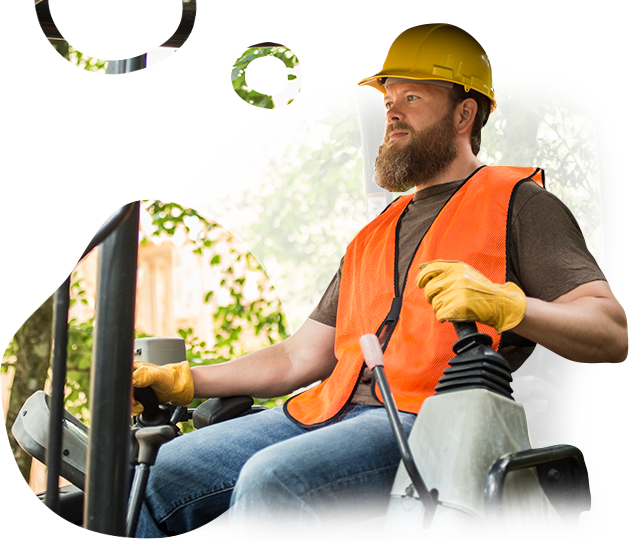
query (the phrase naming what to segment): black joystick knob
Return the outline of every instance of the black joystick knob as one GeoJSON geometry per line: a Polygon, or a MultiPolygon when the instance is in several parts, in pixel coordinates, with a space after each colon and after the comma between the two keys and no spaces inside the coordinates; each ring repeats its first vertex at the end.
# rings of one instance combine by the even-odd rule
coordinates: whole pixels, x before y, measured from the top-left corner
{"type": "Polygon", "coordinates": [[[145,410],[138,416],[138,425],[145,427],[164,425],[170,421],[171,414],[166,408],[161,408],[154,391],[149,387],[144,388],[134,388],[134,398],[142,404],[145,410]]]}

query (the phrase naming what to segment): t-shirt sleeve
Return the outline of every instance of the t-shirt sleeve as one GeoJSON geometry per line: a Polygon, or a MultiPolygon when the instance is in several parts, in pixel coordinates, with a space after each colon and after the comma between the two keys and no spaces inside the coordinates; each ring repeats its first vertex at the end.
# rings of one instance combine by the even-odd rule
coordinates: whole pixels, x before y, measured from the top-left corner
{"type": "Polygon", "coordinates": [[[342,258],[338,270],[332,279],[319,303],[309,317],[314,320],[328,326],[336,327],[336,321],[341,275],[344,257],[342,258]]]}
{"type": "Polygon", "coordinates": [[[583,284],[605,278],[596,261],[587,248],[585,240],[576,220],[566,205],[555,196],[532,182],[524,182],[518,189],[514,197],[510,239],[510,279],[518,284],[528,296],[547,301],[551,301],[583,284]]]}

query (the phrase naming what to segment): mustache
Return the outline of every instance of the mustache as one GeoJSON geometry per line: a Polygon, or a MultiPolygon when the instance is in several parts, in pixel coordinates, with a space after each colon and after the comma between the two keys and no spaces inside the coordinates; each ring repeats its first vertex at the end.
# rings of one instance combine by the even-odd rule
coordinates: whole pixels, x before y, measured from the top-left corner
{"type": "Polygon", "coordinates": [[[415,131],[414,128],[410,125],[404,122],[397,121],[387,125],[385,132],[385,137],[388,137],[391,132],[395,130],[403,130],[408,132],[414,135],[415,131]]]}

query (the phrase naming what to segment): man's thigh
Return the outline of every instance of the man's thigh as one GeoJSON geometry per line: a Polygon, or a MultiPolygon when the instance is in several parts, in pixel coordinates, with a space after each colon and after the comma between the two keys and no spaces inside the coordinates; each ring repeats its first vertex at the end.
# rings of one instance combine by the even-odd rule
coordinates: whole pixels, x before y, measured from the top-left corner
{"type": "Polygon", "coordinates": [[[157,536],[157,527],[162,533],[179,534],[196,528],[213,520],[228,509],[232,491],[242,468],[249,458],[260,450],[288,438],[299,435],[303,430],[290,421],[279,408],[213,425],[179,437],[161,447],[155,466],[152,467],[147,488],[145,505],[138,527],[138,536],[157,536]]]}
{"type": "MultiPolygon", "coordinates": [[[[346,416],[333,424],[275,444],[255,454],[244,467],[232,497],[232,508],[229,513],[231,526],[251,528],[262,522],[279,523],[290,518],[292,525],[315,524],[336,519],[341,516],[345,519],[366,519],[386,510],[391,486],[400,461],[400,454],[385,411],[382,407],[353,406],[346,416]]],[[[402,418],[407,434],[412,427],[416,415],[402,413],[402,418]]]]}

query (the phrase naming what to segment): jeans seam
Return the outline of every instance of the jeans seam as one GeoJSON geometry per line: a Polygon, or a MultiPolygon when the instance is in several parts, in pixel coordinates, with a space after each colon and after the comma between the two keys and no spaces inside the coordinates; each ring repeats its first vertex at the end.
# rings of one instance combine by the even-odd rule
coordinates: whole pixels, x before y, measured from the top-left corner
{"type": "Polygon", "coordinates": [[[372,474],[373,473],[377,473],[393,468],[397,468],[398,464],[390,466],[386,466],[368,470],[360,473],[356,473],[351,476],[345,476],[329,482],[324,485],[315,488],[308,491],[301,496],[306,495],[315,494],[319,492],[334,486],[342,485],[344,483],[350,484],[354,479],[364,477],[366,473],[372,474]]]}
{"type": "Polygon", "coordinates": [[[160,518],[155,518],[156,523],[162,523],[170,518],[174,514],[178,511],[190,505],[213,496],[219,495],[227,492],[232,491],[234,486],[230,486],[220,490],[213,491],[209,493],[204,494],[195,496],[188,499],[184,499],[177,505],[172,507],[170,511],[166,513],[160,518]]]}

